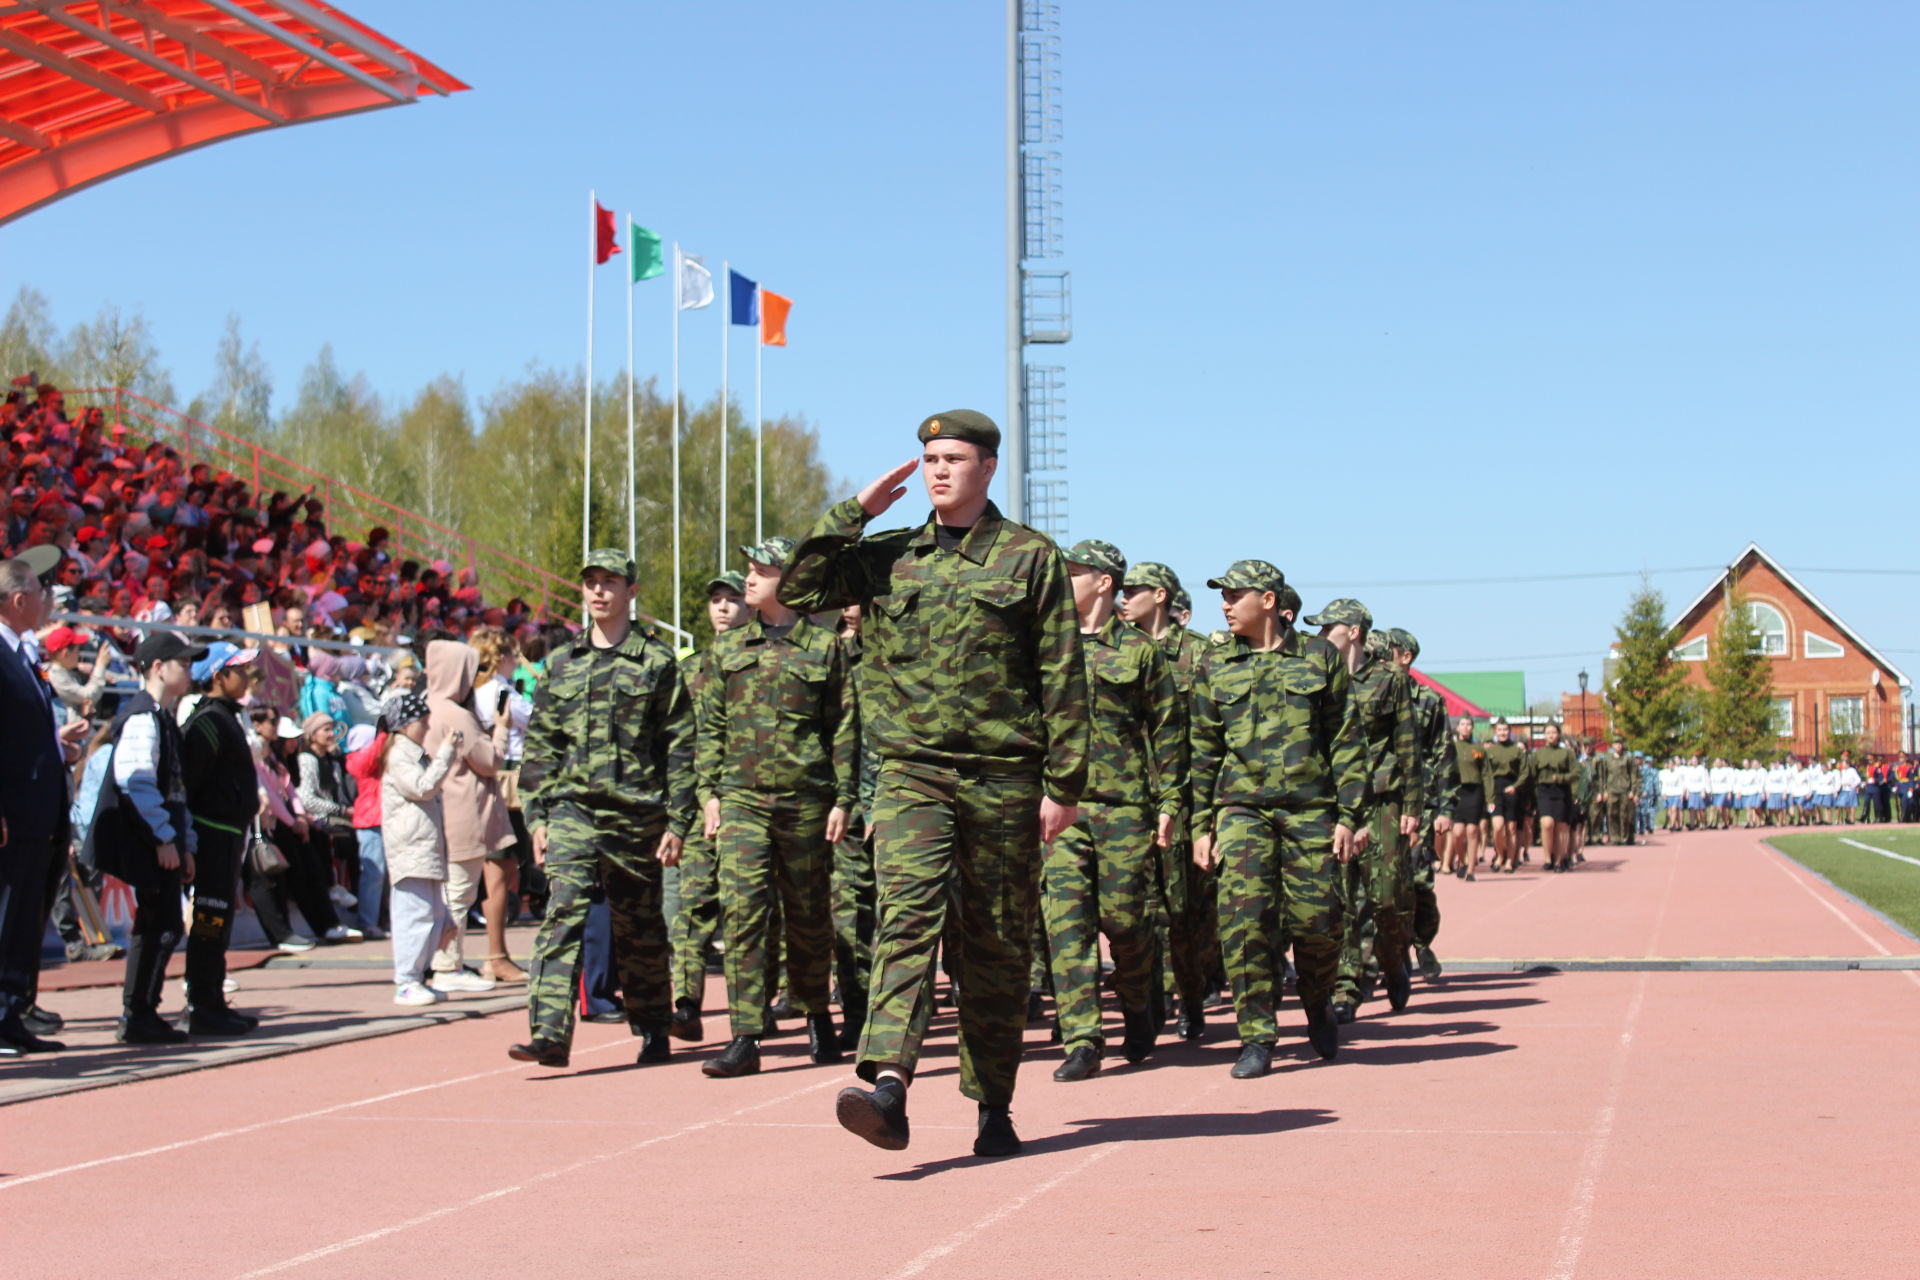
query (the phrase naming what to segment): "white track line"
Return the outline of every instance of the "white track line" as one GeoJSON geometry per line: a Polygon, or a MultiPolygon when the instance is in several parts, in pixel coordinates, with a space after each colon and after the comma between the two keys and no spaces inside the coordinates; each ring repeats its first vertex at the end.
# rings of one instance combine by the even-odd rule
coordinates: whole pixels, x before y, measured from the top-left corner
{"type": "MultiPolygon", "coordinates": [[[[1800,866],[1770,845],[1762,844],[1761,848],[1772,855],[1770,859],[1791,881],[1799,886],[1856,934],[1883,955],[1892,954],[1886,946],[1863,929],[1824,894],[1808,878],[1795,874],[1794,868],[1800,866]]],[[[1914,985],[1920,988],[1920,974],[1912,970],[1899,970],[1914,985]]],[[[1884,852],[1861,844],[1863,849],[1878,853],[1884,852]]],[[[1854,844],[1858,842],[1843,838],[1845,843],[1854,844]]]]}
{"type": "Polygon", "coordinates": [[[844,1086],[844,1080],[836,1078],[817,1082],[781,1096],[744,1107],[727,1115],[699,1121],[669,1133],[652,1136],[627,1146],[587,1157],[564,1166],[541,1172],[513,1185],[495,1189],[454,1204],[384,1227],[329,1244],[283,1261],[242,1274],[237,1280],[251,1280],[283,1272],[486,1204],[588,1168],[628,1156],[655,1145],[728,1123],[740,1116],[784,1103],[824,1088],[844,1086]]]}
{"type": "Polygon", "coordinates": [[[1841,843],[1866,851],[1918,867],[1920,867],[1920,859],[1911,857],[1864,843],[1850,838],[1842,837],[1841,843]]]}
{"type": "Polygon", "coordinates": [[[961,1247],[980,1234],[1021,1210],[1033,1201],[1082,1173],[1103,1159],[1122,1149],[1123,1144],[1110,1143],[1095,1148],[1079,1161],[991,1212],[915,1257],[889,1276],[887,1280],[908,1280],[923,1273],[929,1267],[961,1247]]]}
{"type": "Polygon", "coordinates": [[[1600,1174],[1614,1130],[1626,1065],[1643,1005],[1649,974],[1642,972],[1625,1017],[1610,1070],[1606,1093],[1595,1119],[1581,1161],[1580,1172],[1560,1235],[1548,1280],[1573,1280],[1591,1225],[1600,1174]]]}

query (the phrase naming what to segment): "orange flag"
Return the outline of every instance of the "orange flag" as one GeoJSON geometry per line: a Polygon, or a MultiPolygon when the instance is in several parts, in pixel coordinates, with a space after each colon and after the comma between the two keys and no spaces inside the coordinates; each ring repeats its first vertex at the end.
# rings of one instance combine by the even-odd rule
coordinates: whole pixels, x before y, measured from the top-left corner
{"type": "Polygon", "coordinates": [[[764,346],[787,346],[786,323],[792,303],[790,299],[767,290],[762,287],[761,292],[762,314],[761,339],[764,346]]]}

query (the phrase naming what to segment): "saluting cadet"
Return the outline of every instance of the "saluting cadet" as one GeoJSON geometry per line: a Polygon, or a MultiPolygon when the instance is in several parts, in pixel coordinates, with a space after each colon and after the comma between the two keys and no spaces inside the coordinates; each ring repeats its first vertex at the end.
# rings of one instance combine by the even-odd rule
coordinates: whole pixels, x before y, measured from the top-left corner
{"type": "Polygon", "coordinates": [[[611,921],[614,958],[629,1024],[641,1033],[640,1063],[666,1061],[671,1050],[666,1034],[672,1010],[668,941],[662,907],[662,867],[677,862],[694,817],[694,713],[670,650],[631,622],[635,568],[623,552],[604,548],[589,552],[581,573],[588,628],[568,647],[554,653],[535,697],[520,779],[536,859],[545,869],[551,893],[530,963],[529,997],[530,1041],[510,1047],[509,1056],[551,1067],[567,1066],[574,1021],[575,980],[593,883],[603,885],[611,921]]]}
{"type": "Polygon", "coordinates": [[[1339,963],[1342,921],[1336,870],[1352,857],[1367,789],[1366,751],[1350,695],[1351,678],[1342,656],[1322,638],[1302,636],[1280,610],[1285,577],[1271,562],[1242,559],[1207,585],[1221,591],[1229,636],[1205,654],[1192,691],[1190,725],[1193,857],[1202,869],[1221,868],[1219,915],[1223,955],[1234,994],[1242,1048],[1231,1075],[1244,1079],[1267,1074],[1278,1034],[1275,1013],[1285,962],[1283,935],[1289,938],[1310,1041],[1323,1059],[1337,1055],[1339,1033],[1330,1006],[1339,963]]]}
{"type": "MultiPolygon", "coordinates": [[[[1183,752],[1178,788],[1183,808],[1169,844],[1160,851],[1160,887],[1167,915],[1166,951],[1178,1004],[1178,1033],[1184,1039],[1196,1043],[1205,1037],[1205,1007],[1219,963],[1217,920],[1217,876],[1196,866],[1191,855],[1188,818],[1191,802],[1183,752]]],[[[1178,733],[1184,744],[1188,723],[1188,699],[1207,642],[1175,618],[1175,601],[1186,597],[1177,577],[1164,563],[1142,562],[1127,567],[1120,611],[1124,620],[1160,644],[1175,689],[1178,733]]]]}
{"type": "Polygon", "coordinates": [[[1492,824],[1493,850],[1490,863],[1492,871],[1512,873],[1518,868],[1521,806],[1520,784],[1526,749],[1512,739],[1510,725],[1503,716],[1493,720],[1493,740],[1482,745],[1481,767],[1485,802],[1492,824]]]}
{"type": "MultiPolygon", "coordinates": [[[[859,767],[854,809],[850,815],[845,836],[834,845],[832,883],[835,948],[834,970],[842,1008],[841,1049],[850,1051],[856,1048],[866,1020],[873,940],[877,910],[870,811],[879,766],[861,733],[858,751],[859,767]]],[[[839,634],[851,667],[857,712],[859,700],[859,665],[863,652],[861,637],[862,609],[856,604],[841,610],[839,634]]]]}
{"type": "Polygon", "coordinates": [[[1004,518],[986,495],[997,466],[1000,431],[986,415],[961,409],[928,417],[918,430],[923,452],[827,511],[798,549],[779,598],[802,612],[862,604],[864,647],[860,679],[863,724],[881,767],[872,808],[879,907],[869,1011],[856,1070],[874,1089],[845,1088],[836,1101],[836,1116],[846,1129],[884,1149],[904,1149],[911,1137],[905,1100],[932,1012],[935,955],[951,909],[964,990],[958,1006],[960,1090],[980,1104],[974,1154],[1005,1157],[1021,1150],[1009,1113],[1023,1041],[1041,849],[1074,822],[1088,771],[1089,705],[1080,635],[1065,560],[1049,537],[1004,518]],[[934,510],[916,527],[868,536],[864,528],[905,494],[904,481],[919,468],[934,510]]]}
{"type": "Polygon", "coordinates": [[[784,926],[788,995],[807,1015],[811,1059],[817,1064],[839,1063],[842,1056],[829,1002],[833,948],[830,848],[844,837],[857,785],[857,723],[849,659],[837,634],[779,602],[776,592],[794,554],[794,540],[777,536],[740,550],[750,564],[744,595],[756,618],[723,634],[714,648],[712,676],[697,699],[696,791],[703,808],[703,833],[715,842],[727,946],[725,958],[733,1039],[722,1053],[701,1067],[710,1078],[738,1077],[759,1072],[759,1038],[767,1018],[769,969],[776,900],[784,926]]]}

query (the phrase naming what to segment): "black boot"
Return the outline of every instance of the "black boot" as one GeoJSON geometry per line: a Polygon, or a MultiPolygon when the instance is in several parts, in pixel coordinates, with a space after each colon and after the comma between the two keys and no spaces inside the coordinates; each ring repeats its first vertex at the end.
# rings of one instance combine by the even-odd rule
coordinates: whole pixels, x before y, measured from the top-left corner
{"type": "Polygon", "coordinates": [[[1233,1079],[1250,1079],[1267,1075],[1270,1069],[1272,1046],[1257,1042],[1245,1043],[1240,1054],[1230,1073],[1233,1079]]]}
{"type": "Polygon", "coordinates": [[[640,1027],[636,1032],[642,1043],[641,1048],[636,1058],[636,1064],[657,1064],[669,1061],[671,1056],[671,1047],[667,1029],[656,1025],[640,1027]]]}
{"type": "Polygon", "coordinates": [[[570,1048],[567,1044],[537,1039],[522,1044],[515,1044],[509,1047],[508,1056],[517,1061],[532,1062],[548,1068],[566,1068],[570,1061],[570,1048]]]}
{"type": "Polygon", "coordinates": [[[748,1036],[735,1036],[719,1056],[702,1064],[702,1073],[712,1078],[730,1078],[756,1074],[760,1069],[759,1044],[757,1038],[748,1036]]]}
{"type": "Polygon", "coordinates": [[[842,1011],[842,1026],[839,1041],[842,1052],[855,1052],[858,1048],[864,1031],[868,1010],[865,992],[861,992],[858,996],[844,1000],[842,1011]]]}
{"type": "Polygon", "coordinates": [[[189,1039],[188,1033],[177,1028],[153,1011],[129,1011],[124,1014],[116,1029],[115,1039],[123,1044],[166,1045],[183,1043],[189,1039]]]}
{"type": "Polygon", "coordinates": [[[1441,978],[1443,971],[1441,964],[1430,946],[1416,945],[1415,954],[1421,974],[1426,981],[1435,982],[1441,978]]]}
{"type": "Polygon", "coordinates": [[[1332,1060],[1337,1054],[1339,1045],[1337,1021],[1328,1007],[1322,1006],[1318,1007],[1310,1006],[1307,1011],[1307,1027],[1309,1040],[1315,1050],[1323,1060],[1332,1060]]]}
{"type": "Polygon", "coordinates": [[[123,989],[123,1014],[115,1038],[125,1044],[172,1044],[184,1041],[189,1037],[161,1018],[158,1009],[164,984],[166,963],[177,943],[178,935],[170,931],[150,937],[137,932],[130,936],[123,989]]]}
{"type": "Polygon", "coordinates": [[[1390,1006],[1395,1012],[1404,1010],[1410,998],[1411,988],[1410,974],[1403,961],[1395,970],[1383,974],[1383,979],[1390,1006]]]}
{"type": "Polygon", "coordinates": [[[703,1039],[702,1011],[695,1001],[680,998],[672,1015],[669,1032],[672,1037],[686,1041],[697,1042],[703,1039]]]}
{"type": "Polygon", "coordinates": [[[842,1090],[836,1098],[836,1117],[844,1128],[874,1145],[887,1150],[905,1150],[909,1143],[910,1129],[906,1108],[906,1088],[900,1081],[888,1076],[880,1080],[872,1091],[851,1087],[842,1090]]]}
{"type": "Polygon", "coordinates": [[[1198,1007],[1188,1008],[1183,1006],[1178,1022],[1178,1029],[1181,1039],[1189,1043],[1198,1043],[1205,1039],[1206,1021],[1204,1010],[1198,1007]]]}
{"type": "Polygon", "coordinates": [[[1150,1006],[1139,1010],[1123,1009],[1125,1035],[1122,1045],[1122,1054],[1130,1064],[1138,1064],[1150,1056],[1154,1050],[1159,1025],[1150,1006]]]}
{"type": "Polygon", "coordinates": [[[821,1012],[808,1015],[810,1060],[817,1065],[837,1064],[843,1060],[839,1037],[835,1029],[832,1012],[821,1012]]]}
{"type": "Polygon", "coordinates": [[[188,1030],[195,1036],[233,1037],[247,1034],[257,1027],[257,1021],[240,1015],[223,1005],[207,1006],[196,1004],[189,1007],[188,1015],[188,1030]]]}
{"type": "Polygon", "coordinates": [[[979,1105],[977,1134],[973,1147],[974,1156],[987,1158],[1004,1157],[1020,1154],[1022,1145],[1013,1127],[1009,1108],[1005,1106],[990,1106],[984,1103],[979,1105]]]}
{"type": "Polygon", "coordinates": [[[1075,1048],[1067,1057],[1063,1064],[1054,1071],[1053,1080],[1064,1082],[1072,1082],[1088,1079],[1098,1074],[1101,1066],[1101,1049],[1091,1045],[1082,1045],[1075,1048]]]}

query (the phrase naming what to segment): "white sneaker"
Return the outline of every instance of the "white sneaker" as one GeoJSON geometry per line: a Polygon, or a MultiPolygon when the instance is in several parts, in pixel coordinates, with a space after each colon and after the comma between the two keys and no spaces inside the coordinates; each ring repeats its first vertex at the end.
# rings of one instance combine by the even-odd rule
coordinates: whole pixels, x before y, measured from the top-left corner
{"type": "Polygon", "coordinates": [[[357,905],[357,897],[343,886],[334,884],[329,891],[329,898],[335,907],[341,909],[351,909],[357,905]]]}
{"type": "Polygon", "coordinates": [[[304,935],[294,934],[277,944],[276,950],[284,953],[295,954],[313,950],[317,944],[314,940],[304,935]]]}
{"type": "Polygon", "coordinates": [[[238,991],[239,985],[235,979],[229,976],[223,980],[223,992],[229,994],[238,991]]]}
{"type": "Polygon", "coordinates": [[[328,929],[323,937],[329,942],[360,941],[363,937],[362,932],[357,929],[341,925],[337,925],[328,929]]]}
{"type": "Polygon", "coordinates": [[[448,992],[490,992],[495,986],[494,982],[466,969],[445,972],[433,972],[428,983],[437,990],[448,992]]]}
{"type": "Polygon", "coordinates": [[[392,1001],[398,1005],[416,1007],[437,1004],[440,998],[432,991],[418,982],[408,982],[397,987],[392,1001]]]}

